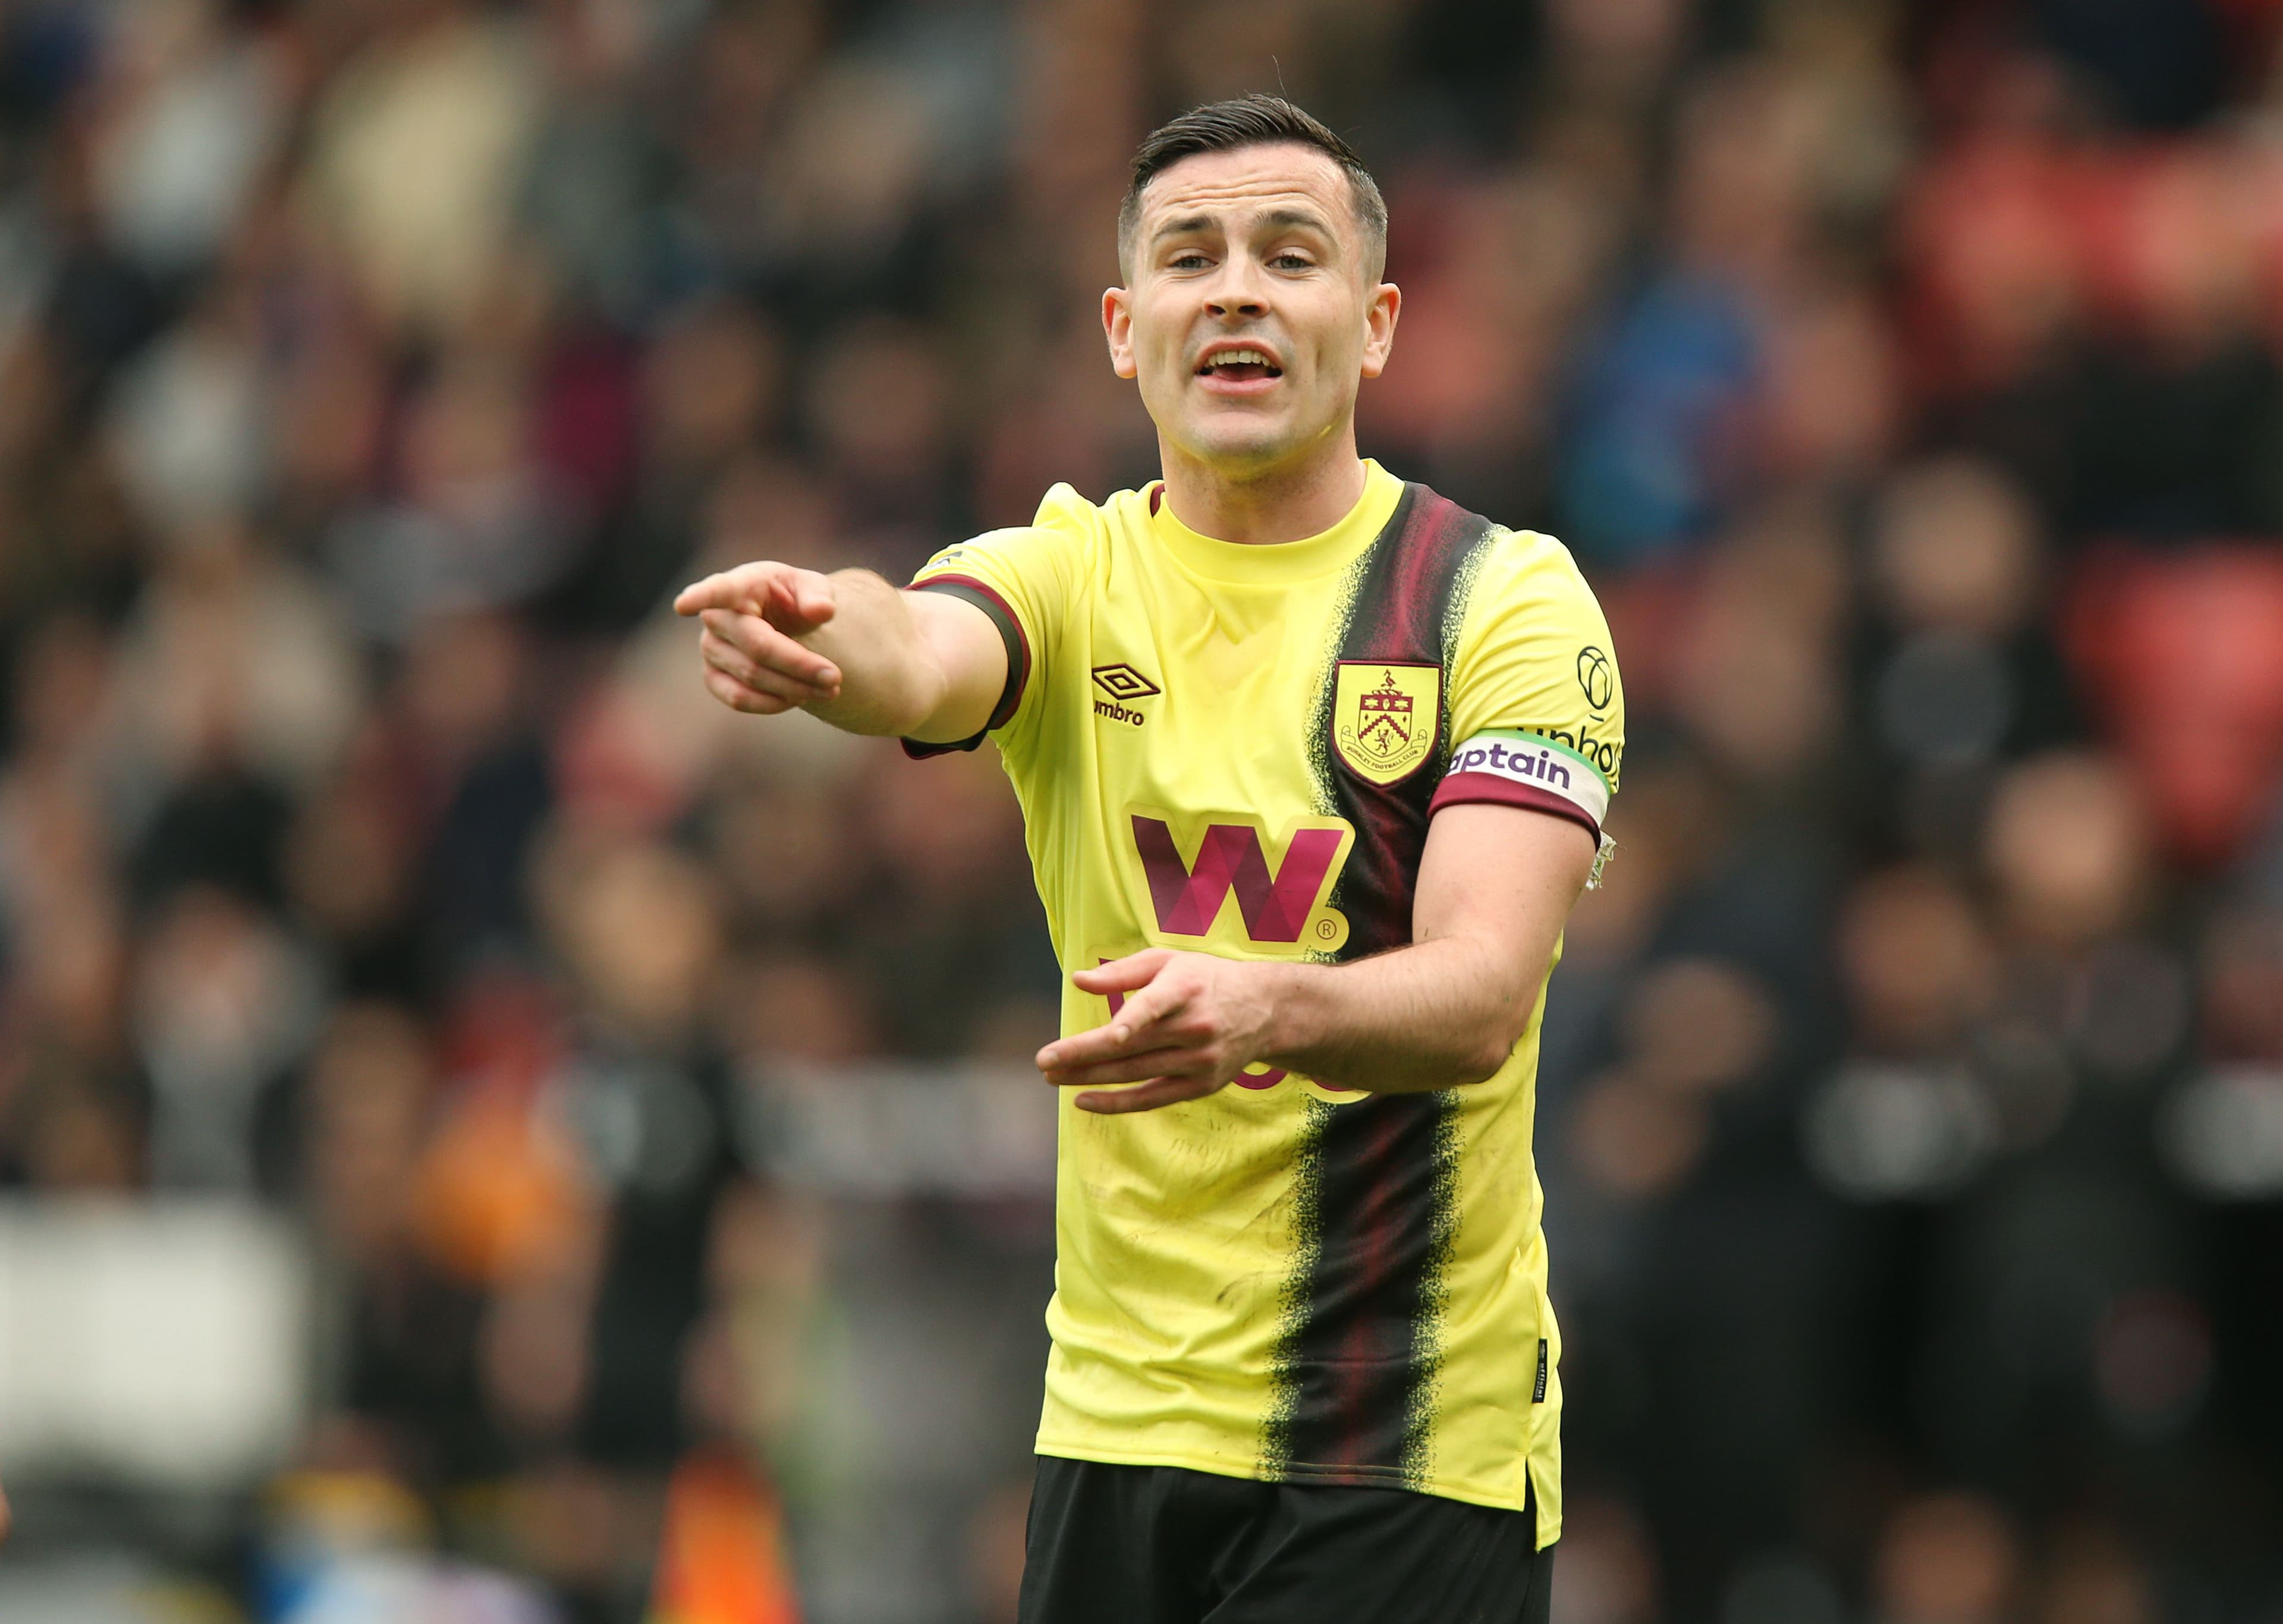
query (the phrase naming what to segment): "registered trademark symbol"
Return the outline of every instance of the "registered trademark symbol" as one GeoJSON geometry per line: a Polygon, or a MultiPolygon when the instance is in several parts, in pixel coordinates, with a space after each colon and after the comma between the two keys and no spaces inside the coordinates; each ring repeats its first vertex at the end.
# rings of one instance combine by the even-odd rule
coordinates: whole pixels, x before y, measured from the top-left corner
{"type": "Polygon", "coordinates": [[[1337,934],[1337,924],[1328,918],[1318,921],[1315,927],[1315,932],[1320,938],[1329,941],[1334,938],[1337,934]]]}

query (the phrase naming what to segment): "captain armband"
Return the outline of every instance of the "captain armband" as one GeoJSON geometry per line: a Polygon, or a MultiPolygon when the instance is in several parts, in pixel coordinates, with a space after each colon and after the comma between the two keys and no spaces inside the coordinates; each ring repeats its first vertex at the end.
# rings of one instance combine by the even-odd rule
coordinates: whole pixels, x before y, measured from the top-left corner
{"type": "Polygon", "coordinates": [[[1589,756],[1543,734],[1519,729],[1492,729],[1476,734],[1454,748],[1430,810],[1457,804],[1488,803],[1523,806],[1577,822],[1596,839],[1597,851],[1588,888],[1597,888],[1614,843],[1601,828],[1611,796],[1611,787],[1602,766],[1589,756]]]}

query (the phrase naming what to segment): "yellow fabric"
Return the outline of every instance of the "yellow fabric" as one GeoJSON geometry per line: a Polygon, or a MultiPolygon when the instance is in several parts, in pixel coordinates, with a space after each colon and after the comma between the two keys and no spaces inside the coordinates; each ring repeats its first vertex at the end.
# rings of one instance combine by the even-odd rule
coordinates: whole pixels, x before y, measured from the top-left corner
{"type": "MultiPolygon", "coordinates": [[[[993,736],[1022,804],[1036,877],[1065,973],[1157,944],[1248,959],[1323,958],[1345,929],[1325,905],[1355,835],[1328,806],[1308,742],[1367,555],[1402,496],[1402,483],[1371,463],[1365,494],[1345,520],[1319,536],[1283,545],[1227,544],[1188,530],[1149,491],[1119,493],[1097,509],[1064,486],[1049,492],[1031,526],[995,532],[944,550],[915,579],[966,579],[989,587],[1019,619],[1032,666],[1018,707],[993,736]],[[1137,843],[1136,819],[1166,825],[1183,866],[1195,866],[1215,824],[1240,848],[1256,834],[1272,875],[1297,853],[1337,853],[1280,939],[1254,940],[1236,895],[1224,897],[1204,935],[1165,931],[1137,843]]],[[[1539,1027],[1537,1016],[1494,1078],[1457,1092],[1455,1182],[1415,1448],[1393,1477],[1275,1456],[1279,1359],[1313,1220],[1293,1175],[1312,1100],[1349,1110],[1359,1098],[1295,1076],[1149,1113],[1104,1117],[1062,1106],[1052,1351],[1037,1448],[1043,1454],[1288,1480],[1384,1480],[1467,1502],[1519,1510],[1534,1484],[1541,1545],[1560,1534],[1559,1375],[1550,1367],[1536,1403],[1539,1342],[1559,1362],[1531,1143],[1539,1027]]],[[[1606,623],[1563,547],[1537,533],[1495,531],[1462,581],[1448,687],[1448,750],[1492,730],[1536,730],[1606,750],[1612,781],[1624,725],[1612,666],[1599,710],[1585,690],[1580,649],[1608,650],[1606,623]]],[[[1064,1033],[1103,1024],[1110,1006],[1064,983],[1064,1033]]]]}

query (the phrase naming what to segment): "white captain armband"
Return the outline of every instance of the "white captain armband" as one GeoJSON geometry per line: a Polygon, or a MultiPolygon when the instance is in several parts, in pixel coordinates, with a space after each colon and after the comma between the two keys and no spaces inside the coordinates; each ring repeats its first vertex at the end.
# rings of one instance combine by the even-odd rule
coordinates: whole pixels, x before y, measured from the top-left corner
{"type": "Polygon", "coordinates": [[[1430,810],[1457,804],[1481,803],[1512,804],[1542,812],[1580,824],[1597,841],[1597,852],[1588,888],[1597,888],[1613,844],[1601,826],[1613,790],[1601,767],[1589,757],[1554,739],[1520,729],[1494,729],[1476,734],[1454,748],[1430,810]]]}

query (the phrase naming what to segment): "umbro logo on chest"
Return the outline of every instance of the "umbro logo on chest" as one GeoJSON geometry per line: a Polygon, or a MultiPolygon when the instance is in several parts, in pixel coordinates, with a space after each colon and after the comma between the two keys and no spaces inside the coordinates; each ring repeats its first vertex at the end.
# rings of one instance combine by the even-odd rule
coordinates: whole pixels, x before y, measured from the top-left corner
{"type": "Polygon", "coordinates": [[[1136,706],[1141,700],[1161,694],[1161,688],[1130,664],[1122,662],[1093,667],[1091,674],[1094,684],[1104,696],[1093,700],[1095,716],[1139,728],[1147,718],[1136,706]]]}

